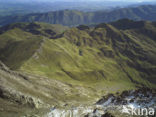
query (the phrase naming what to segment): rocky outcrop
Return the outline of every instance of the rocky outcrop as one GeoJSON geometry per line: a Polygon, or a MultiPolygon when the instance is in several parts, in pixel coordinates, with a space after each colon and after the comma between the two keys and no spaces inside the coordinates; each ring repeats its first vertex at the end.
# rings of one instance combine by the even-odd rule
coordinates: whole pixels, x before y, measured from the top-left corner
{"type": "Polygon", "coordinates": [[[114,117],[112,114],[107,112],[108,113],[106,113],[100,117],[114,117]]]}
{"type": "Polygon", "coordinates": [[[25,94],[15,88],[14,86],[14,89],[11,85],[7,84],[6,80],[7,80],[7,76],[11,79],[14,78],[18,78],[16,79],[20,78],[26,80],[27,77],[24,75],[23,75],[20,73],[9,70],[9,68],[0,61],[0,82],[1,80],[0,85],[0,98],[16,103],[20,104],[21,105],[26,105],[33,108],[38,108],[42,107],[43,103],[44,104],[39,98],[33,97],[33,96],[29,94],[25,94]],[[5,80],[4,78],[5,78],[6,78],[5,80]]]}
{"type": "Polygon", "coordinates": [[[32,108],[41,108],[43,106],[43,102],[39,99],[27,94],[24,94],[15,90],[0,86],[0,98],[6,99],[7,100],[21,105],[28,106],[32,108]]]}
{"type": "MultiPolygon", "coordinates": [[[[59,117],[69,117],[69,116],[74,117],[127,117],[132,116],[128,113],[126,113],[125,109],[130,107],[133,106],[135,107],[133,108],[142,107],[154,107],[156,103],[156,97],[155,99],[156,89],[144,88],[145,87],[134,90],[124,91],[120,93],[113,94],[109,94],[105,96],[101,99],[94,105],[86,107],[75,107],[66,109],[66,107],[65,107],[62,109],[56,108],[52,108],[50,113],[48,114],[49,116],[47,117],[58,117],[57,115],[59,115],[59,117]]],[[[139,117],[141,116],[136,116],[139,117]]]]}
{"type": "Polygon", "coordinates": [[[156,100],[156,90],[154,89],[152,89],[144,87],[142,88],[140,88],[136,90],[126,91],[124,91],[120,94],[112,95],[114,94],[109,94],[105,96],[101,99],[98,101],[97,102],[98,105],[104,105],[106,106],[111,104],[120,105],[126,105],[130,103],[133,103],[135,101],[136,104],[146,106],[146,105],[150,106],[149,105],[148,103],[152,101],[154,102],[150,104],[152,105],[151,106],[153,105],[156,100]]]}
{"type": "MultiPolygon", "coordinates": [[[[44,109],[49,110],[49,108],[54,106],[57,105],[68,105],[67,102],[68,102],[73,104],[78,102],[76,102],[70,98],[70,102],[68,98],[71,94],[74,95],[88,96],[90,94],[86,95],[89,91],[80,86],[79,87],[74,89],[75,91],[74,93],[73,90],[73,86],[66,83],[66,84],[59,81],[44,77],[36,76],[25,73],[10,70],[7,66],[0,62],[0,104],[1,102],[0,109],[0,115],[4,115],[5,117],[9,114],[17,116],[17,113],[23,115],[26,111],[29,115],[29,111],[35,110],[38,111],[41,109],[44,109]],[[29,110],[28,113],[25,109],[25,108],[29,110]],[[5,113],[9,111],[9,113],[5,113]]],[[[38,112],[39,117],[40,116],[40,112],[38,112]]],[[[45,112],[42,110],[41,113],[45,112]]]]}
{"type": "Polygon", "coordinates": [[[9,71],[9,68],[4,64],[0,61],[0,69],[7,71],[9,71]]]}

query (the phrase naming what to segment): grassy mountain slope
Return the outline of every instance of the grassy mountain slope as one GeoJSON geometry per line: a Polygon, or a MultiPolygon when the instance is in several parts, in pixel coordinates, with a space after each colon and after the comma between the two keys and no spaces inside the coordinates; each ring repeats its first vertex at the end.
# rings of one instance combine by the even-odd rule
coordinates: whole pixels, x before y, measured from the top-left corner
{"type": "Polygon", "coordinates": [[[100,24],[92,28],[84,25],[81,25],[77,27],[70,28],[59,25],[53,25],[35,22],[33,23],[17,23],[5,26],[0,28],[0,96],[0,116],[10,117],[14,115],[17,116],[30,113],[36,113],[41,116],[47,111],[37,111],[33,108],[43,109],[41,108],[50,108],[56,105],[58,105],[64,108],[70,106],[87,105],[97,101],[102,96],[109,93],[114,93],[130,89],[134,89],[137,87],[145,87],[156,88],[156,41],[156,26],[155,22],[148,22],[142,21],[136,22],[128,19],[124,19],[108,24],[100,24]]]}
{"type": "Polygon", "coordinates": [[[55,26],[51,26],[48,28],[49,25],[45,24],[42,24],[42,28],[43,32],[40,31],[40,26],[36,24],[15,24],[4,27],[4,28],[0,29],[2,30],[1,39],[2,43],[1,44],[1,53],[4,53],[2,54],[1,55],[1,59],[7,62],[11,69],[12,68],[16,68],[21,65],[24,61],[25,60],[29,59],[36,51],[42,44],[43,40],[42,41],[43,37],[39,35],[44,35],[50,38],[59,36],[63,31],[67,29],[67,27],[60,27],[62,26],[58,25],[53,28],[55,26]],[[3,31],[6,31],[6,33],[3,33],[3,31]],[[18,64],[15,62],[18,61],[18,64]],[[7,55],[7,59],[5,58],[7,55]],[[45,28],[46,26],[46,29],[43,28],[45,28]],[[57,30],[60,29],[59,31],[57,30]],[[22,52],[21,50],[22,47],[22,52]],[[62,31],[61,29],[62,28],[62,31]],[[54,30],[51,30],[52,29],[54,30]]]}
{"type": "Polygon", "coordinates": [[[154,5],[142,5],[144,6],[133,7],[117,9],[110,11],[105,11],[87,12],[82,12],[74,10],[68,10],[56,11],[44,13],[36,13],[24,15],[9,16],[3,17],[0,20],[0,25],[3,25],[18,22],[32,22],[36,21],[49,23],[54,24],[60,24],[64,25],[73,26],[81,24],[95,24],[105,22],[109,22],[124,18],[127,18],[135,20],[148,20],[152,21],[156,20],[156,6],[154,5]]]}
{"type": "MultiPolygon", "coordinates": [[[[109,90],[122,90],[122,88],[132,88],[136,86],[142,86],[155,87],[155,72],[156,68],[155,63],[156,52],[155,45],[155,25],[150,22],[144,22],[144,26],[129,29],[122,29],[117,25],[118,21],[112,24],[102,24],[98,25],[94,28],[90,28],[86,26],[81,26],[77,28],[73,28],[67,29],[65,26],[65,31],[61,34],[57,32],[54,35],[60,35],[52,38],[54,34],[48,34],[44,32],[43,24],[37,23],[26,24],[22,23],[14,24],[6,27],[15,27],[10,29],[5,27],[1,27],[1,32],[0,39],[1,43],[0,48],[1,53],[0,58],[7,66],[14,70],[18,70],[33,74],[44,76],[61,81],[72,84],[78,84],[84,86],[90,87],[97,90],[102,93],[105,88],[109,90]],[[33,26],[33,31],[31,30],[33,26]],[[144,31],[148,33],[142,32],[144,31]]],[[[124,20],[120,22],[124,22],[124,20]]]]}

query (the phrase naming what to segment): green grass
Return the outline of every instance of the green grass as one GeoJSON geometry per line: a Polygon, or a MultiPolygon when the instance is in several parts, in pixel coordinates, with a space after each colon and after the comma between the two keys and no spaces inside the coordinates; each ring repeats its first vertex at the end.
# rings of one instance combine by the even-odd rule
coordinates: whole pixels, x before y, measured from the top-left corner
{"type": "Polygon", "coordinates": [[[135,88],[138,86],[144,85],[150,87],[155,87],[155,84],[150,81],[155,81],[155,73],[153,72],[148,75],[148,70],[152,68],[155,70],[156,63],[152,61],[156,55],[156,51],[150,48],[155,48],[155,42],[149,37],[145,36],[137,31],[132,29],[128,30],[120,30],[110,25],[103,25],[98,28],[90,28],[88,31],[84,30],[79,30],[76,28],[69,28],[56,25],[52,25],[41,23],[34,23],[40,28],[33,28],[31,23],[30,28],[39,31],[39,34],[32,33],[30,29],[25,27],[29,25],[28,23],[22,25],[22,27],[18,24],[20,27],[11,29],[5,32],[0,35],[0,50],[1,52],[0,59],[7,65],[12,69],[21,71],[40,76],[45,76],[49,78],[58,80],[67,83],[72,84],[75,88],[75,86],[80,85],[84,87],[89,87],[97,91],[101,95],[108,92],[122,91],[122,90],[135,88]],[[56,39],[50,39],[51,35],[44,32],[45,29],[50,29],[59,34],[63,33],[62,36],[56,39]],[[142,60],[141,58],[147,57],[148,56],[147,60],[142,60]],[[144,41],[142,41],[142,36],[144,37],[144,41]],[[148,42],[152,43],[150,46],[148,42]],[[134,83],[138,81],[138,84],[134,83]],[[146,69],[147,71],[142,71],[146,69]],[[127,64],[130,63],[131,65],[127,64]]]}

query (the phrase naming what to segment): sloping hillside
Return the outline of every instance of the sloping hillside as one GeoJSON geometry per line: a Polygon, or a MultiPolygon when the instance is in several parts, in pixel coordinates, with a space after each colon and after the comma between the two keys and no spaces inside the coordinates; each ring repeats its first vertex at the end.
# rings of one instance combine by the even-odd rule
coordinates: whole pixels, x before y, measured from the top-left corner
{"type": "MultiPolygon", "coordinates": [[[[25,113],[31,113],[33,107],[34,108],[49,108],[55,105],[66,106],[78,105],[85,104],[89,102],[93,102],[105,94],[123,91],[123,90],[134,89],[137,87],[143,87],[156,88],[156,39],[156,22],[150,22],[140,21],[136,22],[128,19],[124,19],[108,24],[100,24],[92,28],[84,25],[81,25],[77,27],[70,28],[59,25],[53,25],[35,22],[33,23],[17,23],[5,26],[0,28],[0,60],[3,62],[0,62],[0,102],[3,106],[0,106],[0,114],[6,117],[13,116],[16,111],[19,115],[25,113]],[[19,111],[19,104],[21,108],[19,111]]],[[[15,117],[18,116],[16,112],[15,117]]]]}
{"type": "MultiPolygon", "coordinates": [[[[1,28],[0,42],[1,40],[0,51],[1,52],[0,59],[8,66],[14,70],[18,70],[30,73],[44,76],[73,84],[77,84],[77,83],[89,86],[92,84],[93,88],[96,83],[102,84],[97,86],[101,91],[101,85],[106,84],[104,87],[112,86],[116,88],[116,85],[120,84],[119,91],[123,87],[131,88],[137,85],[144,86],[142,85],[150,86],[154,86],[155,82],[155,69],[155,59],[156,55],[155,48],[155,34],[156,28],[154,24],[150,22],[138,22],[138,24],[141,23],[142,25],[135,27],[130,23],[134,21],[126,21],[126,25],[130,24],[131,28],[123,29],[117,26],[118,22],[112,23],[112,25],[108,24],[102,24],[98,25],[94,28],[90,28],[86,26],[80,26],[77,28],[73,28],[67,29],[63,32],[58,34],[48,33],[54,30],[48,28],[44,29],[42,24],[36,23],[26,24],[20,23],[7,26],[1,28]],[[60,35],[54,37],[52,35],[60,35]],[[51,31],[44,31],[49,30],[51,31]]],[[[120,21],[124,24],[125,20],[120,21]]]]}
{"type": "Polygon", "coordinates": [[[33,21],[44,22],[54,24],[59,24],[71,26],[75,26],[81,24],[96,24],[104,22],[109,22],[124,18],[127,18],[135,20],[148,20],[152,21],[156,20],[156,5],[142,5],[144,6],[132,7],[116,9],[111,11],[104,11],[88,12],[84,12],[73,10],[68,10],[56,11],[44,13],[36,13],[25,15],[8,16],[0,18],[0,25],[4,25],[17,22],[35,22],[33,21]]]}
{"type": "Polygon", "coordinates": [[[0,109],[0,116],[3,117],[15,117],[30,116],[32,113],[35,117],[35,114],[42,116],[48,112],[50,108],[55,107],[53,106],[57,105],[57,107],[67,105],[69,104],[70,106],[73,105],[86,104],[94,100],[94,96],[97,96],[96,92],[92,89],[78,85],[73,85],[66,83],[61,82],[56,80],[44,77],[27,74],[19,72],[16,72],[11,70],[0,61],[0,104],[1,102],[0,109]]]}

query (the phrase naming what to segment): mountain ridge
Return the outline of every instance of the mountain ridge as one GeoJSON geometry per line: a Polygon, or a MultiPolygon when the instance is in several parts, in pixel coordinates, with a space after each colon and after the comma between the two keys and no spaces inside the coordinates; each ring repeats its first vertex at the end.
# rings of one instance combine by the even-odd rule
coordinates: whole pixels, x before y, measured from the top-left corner
{"type": "Polygon", "coordinates": [[[152,21],[156,20],[156,5],[142,5],[144,6],[133,7],[117,9],[112,11],[104,11],[88,12],[84,12],[73,10],[67,10],[55,11],[44,13],[34,13],[25,15],[21,16],[23,15],[10,16],[2,17],[0,21],[0,25],[4,25],[17,22],[35,22],[33,21],[44,22],[54,24],[60,24],[69,26],[73,26],[83,24],[96,24],[106,22],[111,22],[120,19],[126,18],[134,20],[148,20],[152,21]]]}
{"type": "Polygon", "coordinates": [[[10,114],[13,117],[14,114],[17,117],[16,111],[20,115],[31,113],[44,114],[48,112],[43,110],[38,111],[43,108],[48,110],[52,108],[69,108],[75,106],[92,104],[96,102],[104,95],[117,92],[119,93],[126,90],[133,90],[137,88],[149,88],[156,89],[156,43],[155,39],[156,35],[156,27],[155,22],[143,21],[134,21],[126,19],[121,20],[109,23],[103,23],[93,26],[82,25],[70,28],[65,26],[36,22],[26,23],[16,23],[7,25],[0,28],[0,96],[0,101],[2,104],[0,107],[0,113],[5,116],[10,114]],[[10,111],[6,115],[6,111],[10,111]],[[126,27],[122,26],[126,25],[126,27]]]}
{"type": "MultiPolygon", "coordinates": [[[[143,65],[142,67],[134,60],[138,59],[138,61],[146,61],[151,64],[155,64],[154,59],[155,51],[150,49],[148,44],[144,50],[144,45],[138,41],[141,39],[135,35],[135,33],[143,35],[142,32],[143,29],[149,30],[146,35],[145,40],[150,41],[146,39],[146,37],[154,39],[155,35],[150,35],[151,26],[154,34],[155,34],[155,28],[153,27],[153,23],[144,22],[144,24],[149,24],[150,28],[145,28],[136,30],[130,22],[131,29],[120,29],[120,27],[114,27],[115,23],[113,25],[109,24],[100,24],[93,28],[86,27],[84,28],[80,27],[67,29],[59,37],[55,38],[51,38],[51,36],[43,34],[42,33],[44,29],[40,23],[30,23],[30,30],[35,25],[34,31],[31,30],[27,31],[22,29],[22,33],[26,31],[26,35],[32,35],[34,39],[29,39],[21,40],[21,43],[17,40],[13,43],[8,44],[8,46],[3,45],[5,49],[1,49],[2,54],[0,58],[5,63],[14,69],[35,69],[30,71],[39,72],[43,75],[53,76],[52,74],[54,73],[55,75],[60,74],[66,74],[67,80],[69,77],[79,81],[87,81],[89,80],[85,75],[94,74],[98,75],[100,79],[107,76],[103,75],[106,74],[101,67],[96,66],[94,63],[88,63],[86,60],[88,55],[93,59],[99,57],[95,62],[98,64],[106,59],[106,61],[113,62],[119,67],[121,67],[125,64],[129,66],[133,67],[140,72],[146,72],[149,74],[155,73],[149,70],[145,69],[143,65]],[[25,43],[27,52],[30,57],[29,62],[24,63],[28,59],[23,59],[22,54],[18,56],[19,61],[21,58],[21,64],[18,68],[17,64],[17,60],[16,53],[14,56],[14,50],[18,51],[22,44],[24,48],[25,43]],[[117,61],[120,61],[121,52],[123,56],[128,57],[129,60],[126,63],[120,65],[117,61]],[[84,78],[80,78],[79,74],[82,72],[84,74],[84,78]],[[39,67],[35,62],[44,64],[39,67]],[[56,67],[56,71],[51,68],[54,65],[56,67]],[[29,63],[31,67],[34,63],[35,67],[29,68],[29,63]],[[75,58],[78,58],[79,62],[75,62],[75,58]],[[51,73],[50,73],[49,69],[56,72],[51,73]],[[41,70],[46,68],[45,73],[41,70]],[[13,54],[9,56],[10,50],[13,54]],[[37,31],[41,31],[38,33],[33,33],[37,31]],[[50,59],[56,62],[50,62],[50,59]],[[81,62],[86,62],[85,64],[81,64],[81,62]],[[16,45],[16,49],[12,45],[16,45]],[[18,46],[14,43],[19,43],[18,46]],[[29,44],[29,49],[28,49],[27,44],[29,44]],[[46,60],[48,62],[44,65],[46,60]],[[131,37],[132,34],[135,37],[131,37]],[[41,44],[43,46],[37,46],[41,44]],[[71,47],[74,50],[70,50],[71,47]],[[67,59],[61,59],[65,57],[67,59]],[[61,45],[64,43],[66,45],[61,45]],[[148,55],[150,57],[145,57],[148,55]],[[85,65],[87,67],[82,67],[85,65]],[[66,65],[69,64],[70,66],[66,65]],[[93,70],[98,69],[95,71],[93,70]],[[43,42],[44,39],[44,44],[43,42]],[[141,33],[140,30],[141,29],[141,33]]],[[[18,24],[15,24],[16,29],[10,29],[16,32],[17,28],[22,28],[16,26],[18,24]]],[[[121,21],[123,24],[126,19],[121,21]]],[[[156,43],[151,40],[149,40],[154,44],[156,43]]],[[[5,32],[1,35],[5,35],[5,32]]],[[[50,35],[54,35],[51,32],[50,35]]],[[[131,81],[133,80],[129,77],[131,81]]],[[[93,77],[91,78],[96,80],[93,77]]]]}

